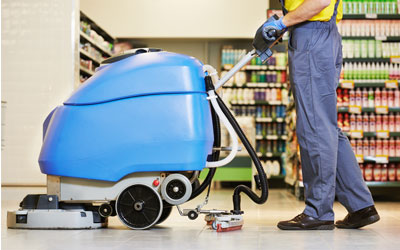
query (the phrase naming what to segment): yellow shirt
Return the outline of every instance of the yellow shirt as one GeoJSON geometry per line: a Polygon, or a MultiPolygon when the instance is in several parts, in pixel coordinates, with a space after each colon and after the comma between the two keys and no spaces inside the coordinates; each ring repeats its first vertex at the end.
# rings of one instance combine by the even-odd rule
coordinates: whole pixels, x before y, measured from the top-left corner
{"type": "MultiPolygon", "coordinates": [[[[331,2],[329,6],[324,9],[318,14],[308,20],[310,21],[329,21],[331,18],[333,14],[335,5],[336,4],[336,0],[331,0],[331,2]]],[[[289,12],[294,10],[305,1],[303,0],[285,0],[285,7],[289,12]]],[[[342,4],[342,0],[337,0],[340,1],[338,6],[337,13],[336,21],[338,22],[342,19],[343,15],[342,4]]]]}

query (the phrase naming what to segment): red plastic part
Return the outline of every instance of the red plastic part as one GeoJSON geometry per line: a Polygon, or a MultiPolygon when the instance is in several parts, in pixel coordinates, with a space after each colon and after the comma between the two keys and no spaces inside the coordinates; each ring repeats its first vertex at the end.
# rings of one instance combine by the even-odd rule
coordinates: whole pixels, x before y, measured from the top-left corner
{"type": "Polygon", "coordinates": [[[157,187],[160,183],[158,179],[157,179],[153,181],[153,186],[157,187]]]}
{"type": "Polygon", "coordinates": [[[225,232],[232,231],[241,230],[242,226],[242,225],[232,227],[224,228],[221,227],[221,224],[217,224],[217,232],[225,232]]]}

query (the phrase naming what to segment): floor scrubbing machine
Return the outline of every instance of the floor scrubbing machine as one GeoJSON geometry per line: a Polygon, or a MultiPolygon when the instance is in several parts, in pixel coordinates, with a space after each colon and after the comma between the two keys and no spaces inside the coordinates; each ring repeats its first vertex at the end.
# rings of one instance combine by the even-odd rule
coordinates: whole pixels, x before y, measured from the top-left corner
{"type": "Polygon", "coordinates": [[[146,229],[162,222],[169,216],[173,207],[177,206],[179,213],[195,220],[199,214],[204,214],[208,224],[218,231],[227,231],[241,228],[243,224],[240,197],[242,191],[255,202],[262,205],[268,198],[268,188],[266,175],[254,150],[231,113],[215,91],[226,82],[255,56],[259,56],[264,63],[272,54],[270,48],[281,39],[281,35],[274,27],[266,26],[267,22],[278,17],[273,16],[258,29],[253,42],[253,49],[220,80],[214,68],[192,57],[163,51],[159,49],[135,49],[105,60],[93,76],[66,101],[52,111],[43,124],[43,143],[39,159],[40,170],[47,175],[47,194],[31,194],[26,196],[20,204],[20,210],[8,212],[7,223],[9,228],[43,229],[77,229],[106,227],[108,216],[118,216],[122,223],[133,229],[146,229]],[[203,206],[207,203],[210,184],[217,168],[230,162],[236,156],[239,136],[257,169],[256,183],[261,190],[260,197],[246,186],[240,185],[234,189],[232,210],[202,210],[203,206]],[[182,209],[178,206],[200,195],[208,186],[208,191],[204,203],[193,209],[182,209]],[[220,145],[220,122],[229,130],[232,146],[226,149],[220,145]],[[198,179],[199,172],[206,168],[210,170],[201,185],[198,179]],[[219,160],[220,150],[231,151],[224,159],[219,160]]]}

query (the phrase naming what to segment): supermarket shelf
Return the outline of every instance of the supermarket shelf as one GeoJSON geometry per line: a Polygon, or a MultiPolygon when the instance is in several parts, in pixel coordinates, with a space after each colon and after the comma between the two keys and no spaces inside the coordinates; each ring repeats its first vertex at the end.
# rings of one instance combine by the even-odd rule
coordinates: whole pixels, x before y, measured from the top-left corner
{"type": "Polygon", "coordinates": [[[244,68],[244,70],[286,70],[287,68],[286,66],[282,66],[266,65],[246,65],[244,68]]]}
{"type": "Polygon", "coordinates": [[[80,37],[85,39],[85,40],[89,42],[97,48],[102,52],[108,56],[112,56],[112,53],[109,51],[105,49],[105,48],[95,41],[90,37],[81,31],[80,32],[80,37]]]}
{"type": "Polygon", "coordinates": [[[276,88],[287,87],[287,83],[276,83],[258,82],[249,82],[241,86],[233,85],[224,85],[223,88],[276,88]]]}
{"type": "Polygon", "coordinates": [[[368,187],[392,187],[400,188],[400,181],[387,181],[383,182],[375,181],[367,181],[366,183],[368,187]]]}
{"type": "Polygon", "coordinates": [[[272,152],[263,154],[261,152],[257,152],[257,156],[262,159],[269,158],[277,157],[281,157],[284,153],[276,152],[278,153],[270,153],[272,152]]]}
{"type": "Polygon", "coordinates": [[[280,135],[282,136],[274,135],[268,135],[264,136],[256,135],[256,140],[285,140],[287,139],[287,135],[280,135]]]}
{"type": "Polygon", "coordinates": [[[84,55],[85,57],[89,59],[98,64],[101,64],[101,62],[96,59],[92,56],[86,51],[82,49],[79,49],[80,54],[84,55]]]}
{"type": "MultiPolygon", "coordinates": [[[[244,70],[287,70],[287,67],[285,66],[266,65],[265,65],[246,65],[241,69],[244,70]]],[[[229,70],[233,68],[233,65],[227,64],[225,65],[223,65],[222,68],[224,70],[229,70]]]]}
{"type": "Polygon", "coordinates": [[[390,42],[400,42],[400,37],[398,36],[388,36],[390,37],[382,36],[361,36],[363,37],[357,36],[342,36],[343,41],[344,40],[348,39],[349,40],[378,40],[390,42]]]}
{"type": "Polygon", "coordinates": [[[279,101],[275,101],[271,102],[265,101],[250,101],[246,102],[242,101],[231,101],[230,104],[233,105],[242,105],[246,106],[263,105],[287,105],[279,101]]]}
{"type": "Polygon", "coordinates": [[[389,63],[391,62],[390,58],[343,58],[343,62],[376,62],[389,63]]]}
{"type": "MultiPolygon", "coordinates": [[[[348,107],[338,107],[338,112],[341,113],[348,113],[349,109],[348,107]]],[[[368,107],[364,108],[363,106],[362,111],[363,112],[375,112],[375,108],[366,108],[368,107]]],[[[389,112],[400,112],[400,107],[395,107],[393,108],[388,108],[389,112]]]]}
{"type": "Polygon", "coordinates": [[[106,40],[109,41],[113,41],[116,39],[108,33],[100,26],[85,14],[84,12],[80,11],[80,19],[89,23],[90,23],[91,28],[93,29],[106,40]]]}
{"type": "Polygon", "coordinates": [[[400,162],[400,157],[388,157],[387,162],[384,161],[387,161],[382,159],[384,158],[379,157],[379,158],[372,156],[364,156],[364,162],[369,163],[367,162],[382,163],[388,163],[386,162],[392,163],[396,163],[400,162]]]}
{"type": "MultiPolygon", "coordinates": [[[[373,82],[365,82],[362,80],[354,80],[354,86],[355,88],[359,88],[363,87],[367,88],[372,87],[370,88],[377,87],[381,87],[379,88],[385,87],[385,80],[379,81],[381,80],[377,80],[373,82]]],[[[342,83],[340,83],[339,87],[343,87],[342,83]]]]}
{"type": "Polygon", "coordinates": [[[267,123],[272,122],[276,122],[280,123],[285,121],[284,118],[280,117],[276,118],[266,117],[256,117],[255,121],[259,123],[263,123],[263,122],[267,123]]]}
{"type": "MultiPolygon", "coordinates": [[[[377,137],[377,133],[375,132],[363,132],[363,136],[364,138],[367,137],[377,137]]],[[[400,132],[390,132],[389,135],[389,137],[400,137],[400,132]]],[[[343,133],[347,136],[350,136],[350,133],[349,132],[345,132],[343,133]]]]}
{"type": "Polygon", "coordinates": [[[83,68],[85,67],[80,66],[80,71],[86,73],[88,75],[92,76],[95,72],[89,69],[83,68]]]}
{"type": "Polygon", "coordinates": [[[267,179],[284,179],[285,177],[285,175],[271,175],[270,178],[267,179]]]}
{"type": "Polygon", "coordinates": [[[343,19],[400,19],[400,14],[344,14],[343,17],[343,19]]]}

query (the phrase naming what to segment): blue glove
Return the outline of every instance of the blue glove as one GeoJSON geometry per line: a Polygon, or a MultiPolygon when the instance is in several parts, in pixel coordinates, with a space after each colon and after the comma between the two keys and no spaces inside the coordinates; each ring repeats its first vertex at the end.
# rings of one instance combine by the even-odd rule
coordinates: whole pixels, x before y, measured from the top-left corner
{"type": "MultiPolygon", "coordinates": [[[[262,27],[263,27],[263,38],[269,41],[275,41],[277,37],[286,32],[287,28],[283,23],[282,21],[283,17],[282,17],[279,19],[264,23],[262,27]]],[[[272,19],[274,18],[269,18],[272,19]]]]}
{"type": "Polygon", "coordinates": [[[263,25],[265,29],[265,27],[270,27],[271,27],[271,26],[277,29],[277,31],[282,31],[288,28],[287,27],[283,22],[283,18],[282,16],[279,20],[275,20],[271,22],[268,22],[263,25]]]}

